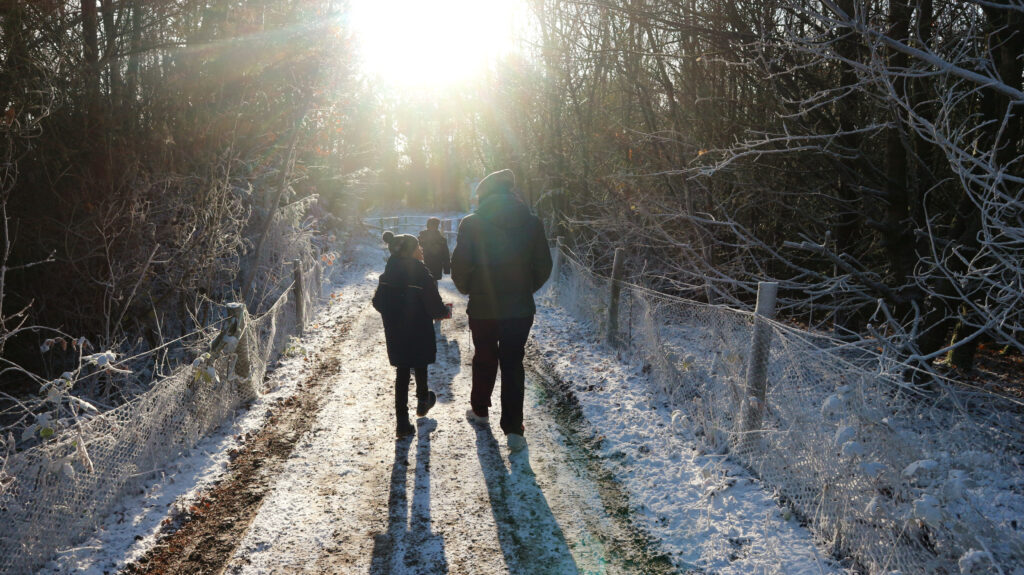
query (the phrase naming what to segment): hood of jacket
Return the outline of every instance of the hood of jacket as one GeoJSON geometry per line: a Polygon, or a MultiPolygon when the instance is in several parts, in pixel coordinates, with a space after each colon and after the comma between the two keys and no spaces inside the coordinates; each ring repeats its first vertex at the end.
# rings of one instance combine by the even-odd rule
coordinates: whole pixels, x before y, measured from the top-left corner
{"type": "Polygon", "coordinates": [[[408,282],[414,277],[416,268],[422,266],[421,262],[411,256],[407,256],[391,255],[386,262],[385,269],[381,277],[387,280],[408,282]]]}
{"type": "Polygon", "coordinates": [[[483,199],[475,213],[480,217],[486,220],[491,224],[506,230],[512,230],[525,227],[531,222],[532,215],[528,207],[514,195],[510,193],[492,193],[483,199]]]}

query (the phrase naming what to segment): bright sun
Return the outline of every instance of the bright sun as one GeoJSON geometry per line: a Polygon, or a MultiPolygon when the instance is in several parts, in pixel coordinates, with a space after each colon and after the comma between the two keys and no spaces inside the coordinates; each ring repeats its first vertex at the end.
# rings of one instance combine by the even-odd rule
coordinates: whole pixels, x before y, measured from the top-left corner
{"type": "Polygon", "coordinates": [[[395,87],[443,88],[455,85],[478,73],[495,57],[513,50],[513,36],[522,12],[520,0],[352,0],[352,22],[360,48],[365,72],[395,87]]]}

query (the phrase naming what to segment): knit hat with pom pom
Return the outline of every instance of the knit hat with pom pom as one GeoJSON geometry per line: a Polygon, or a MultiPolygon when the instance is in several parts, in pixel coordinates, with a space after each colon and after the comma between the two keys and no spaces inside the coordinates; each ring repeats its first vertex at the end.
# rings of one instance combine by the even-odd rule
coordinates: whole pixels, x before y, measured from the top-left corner
{"type": "Polygon", "coordinates": [[[396,235],[390,231],[385,231],[382,236],[383,241],[387,244],[389,250],[392,255],[401,256],[411,256],[418,245],[418,241],[416,237],[411,235],[406,234],[396,235]]]}

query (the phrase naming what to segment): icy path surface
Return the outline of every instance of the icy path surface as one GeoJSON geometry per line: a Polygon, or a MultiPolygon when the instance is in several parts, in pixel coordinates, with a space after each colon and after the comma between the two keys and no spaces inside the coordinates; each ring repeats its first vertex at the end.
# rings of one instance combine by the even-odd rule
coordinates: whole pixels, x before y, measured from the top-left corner
{"type": "MultiPolygon", "coordinates": [[[[442,281],[443,299],[456,303],[456,318],[441,331],[437,364],[430,367],[430,386],[438,395],[438,403],[427,417],[416,420],[418,431],[412,439],[394,441],[393,368],[387,363],[379,314],[369,307],[360,313],[340,357],[346,368],[332,385],[332,394],[309,434],[299,444],[225,571],[230,574],[294,573],[489,574],[512,573],[647,573],[676,572],[667,559],[656,557],[623,522],[609,517],[596,485],[582,467],[572,468],[557,423],[533,403],[527,407],[529,449],[511,455],[494,418],[491,426],[476,427],[465,420],[470,384],[470,337],[465,327],[464,300],[442,281]]],[[[365,286],[368,297],[374,283],[371,273],[365,286]]]]}
{"type": "MultiPolygon", "coordinates": [[[[444,324],[438,347],[438,362],[430,367],[430,387],[438,393],[438,403],[428,417],[417,420],[418,434],[409,440],[394,442],[393,369],[387,364],[380,318],[369,306],[360,312],[341,358],[346,367],[310,435],[302,441],[227,568],[229,574],[301,573],[488,574],[654,573],[712,571],[719,573],[830,573],[807,534],[762,488],[718,457],[702,457],[664,422],[671,414],[655,409],[635,380],[573,322],[552,309],[539,314],[535,331],[542,350],[561,377],[581,379],[586,388],[599,376],[603,390],[581,400],[575,413],[555,415],[547,389],[530,376],[526,409],[528,450],[511,455],[496,424],[500,409],[496,389],[491,427],[478,428],[465,421],[470,386],[472,347],[465,320],[465,301],[446,278],[441,284],[442,298],[455,304],[455,319],[444,324]]],[[[371,270],[363,284],[346,288],[365,290],[367,302],[377,274],[371,270]]]]}
{"type": "MultiPolygon", "coordinates": [[[[464,419],[469,397],[472,349],[465,314],[465,301],[447,278],[441,282],[442,299],[455,304],[454,319],[445,322],[438,341],[438,362],[429,368],[430,387],[438,393],[438,403],[426,418],[414,419],[419,432],[403,441],[394,441],[393,369],[387,362],[380,318],[368,303],[384,263],[384,252],[371,242],[355,246],[353,263],[333,289],[336,296],[303,341],[305,348],[337,356],[343,367],[328,384],[328,395],[311,429],[298,442],[223,571],[229,574],[330,573],[419,574],[730,573],[814,574],[839,572],[815,547],[811,536],[755,481],[720,456],[700,455],[678,420],[646,390],[642,374],[630,371],[588,331],[554,308],[540,306],[529,350],[526,415],[528,450],[511,454],[497,425],[500,407],[496,388],[490,427],[475,427],[464,419]],[[351,328],[336,349],[326,349],[327,334],[343,322],[351,328]],[[568,387],[577,399],[569,405],[555,399],[568,387]]],[[[127,501],[97,536],[52,561],[46,573],[111,573],[152,546],[167,511],[183,507],[222,472],[234,437],[261,424],[269,400],[288,395],[304,368],[301,356],[283,360],[272,376],[278,388],[159,477],[145,494],[127,501]]]]}

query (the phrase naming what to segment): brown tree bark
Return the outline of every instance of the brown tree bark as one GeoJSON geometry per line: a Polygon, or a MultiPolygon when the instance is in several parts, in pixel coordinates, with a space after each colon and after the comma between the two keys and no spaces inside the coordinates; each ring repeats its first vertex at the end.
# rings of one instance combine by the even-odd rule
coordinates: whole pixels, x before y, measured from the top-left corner
{"type": "Polygon", "coordinates": [[[98,31],[98,16],[96,0],[81,0],[82,21],[83,54],[85,66],[85,77],[86,93],[88,101],[87,106],[91,108],[90,113],[94,113],[99,101],[100,91],[99,60],[98,31]]]}
{"type": "MultiPolygon", "coordinates": [[[[905,144],[908,137],[904,130],[900,112],[896,103],[891,103],[890,108],[892,114],[891,125],[886,131],[886,175],[885,192],[886,206],[883,234],[890,272],[890,283],[897,289],[905,285],[913,264],[913,231],[909,221],[908,188],[908,150],[905,144]]],[[[903,0],[890,0],[888,36],[906,43],[910,30],[911,6],[903,0]]],[[[909,65],[909,57],[902,52],[894,51],[889,56],[889,66],[897,70],[904,70],[909,65]]],[[[897,76],[893,81],[896,99],[906,100],[906,78],[897,76]]]]}
{"type": "MultiPolygon", "coordinates": [[[[838,200],[834,217],[835,221],[835,250],[838,255],[854,255],[862,217],[862,201],[856,188],[855,176],[859,171],[854,159],[843,164],[838,176],[836,193],[838,200]]],[[[860,149],[860,137],[855,134],[857,119],[860,112],[858,93],[855,91],[837,104],[836,114],[838,118],[840,135],[839,140],[844,149],[852,151],[860,149]]],[[[837,42],[837,51],[842,58],[851,61],[860,60],[860,49],[851,31],[843,30],[843,35],[837,42]]],[[[837,313],[834,322],[836,328],[859,334],[861,327],[859,317],[837,313]]],[[[840,86],[855,86],[859,80],[851,66],[841,66],[839,74],[840,86]]],[[[848,14],[853,14],[853,0],[839,0],[837,5],[848,14]]]]}
{"type": "Polygon", "coordinates": [[[110,99],[112,105],[119,105],[121,101],[122,87],[120,69],[120,61],[117,47],[119,34],[116,26],[115,9],[113,0],[101,0],[100,9],[102,18],[105,41],[103,56],[107,71],[110,99]]]}
{"type": "MultiPolygon", "coordinates": [[[[125,77],[125,84],[124,97],[121,105],[130,110],[135,110],[137,104],[140,61],[142,46],[142,12],[144,4],[144,0],[130,0],[129,7],[130,13],[129,50],[127,67],[125,77]]],[[[136,114],[132,113],[133,119],[136,114]]]]}

